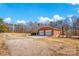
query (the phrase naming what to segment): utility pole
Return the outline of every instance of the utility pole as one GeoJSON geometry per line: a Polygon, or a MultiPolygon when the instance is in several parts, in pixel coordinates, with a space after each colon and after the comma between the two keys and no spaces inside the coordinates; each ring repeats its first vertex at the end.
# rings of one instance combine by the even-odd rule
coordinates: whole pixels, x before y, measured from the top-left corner
{"type": "Polygon", "coordinates": [[[13,25],[13,33],[14,31],[14,23],[13,25]]]}

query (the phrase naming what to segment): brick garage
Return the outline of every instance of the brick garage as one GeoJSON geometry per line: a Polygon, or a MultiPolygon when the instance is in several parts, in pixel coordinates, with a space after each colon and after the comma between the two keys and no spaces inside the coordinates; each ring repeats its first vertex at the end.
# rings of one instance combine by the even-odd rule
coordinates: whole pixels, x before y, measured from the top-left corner
{"type": "Polygon", "coordinates": [[[49,36],[58,37],[60,34],[60,30],[55,28],[49,27],[41,27],[43,28],[39,28],[38,31],[38,35],[43,36],[49,36]]]}

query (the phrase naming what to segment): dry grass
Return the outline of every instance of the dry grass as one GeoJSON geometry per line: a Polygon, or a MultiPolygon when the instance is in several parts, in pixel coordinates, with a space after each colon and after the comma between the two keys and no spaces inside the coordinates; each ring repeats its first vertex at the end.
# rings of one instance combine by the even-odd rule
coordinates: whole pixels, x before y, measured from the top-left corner
{"type": "Polygon", "coordinates": [[[12,37],[24,37],[30,34],[28,33],[3,33],[1,34],[6,35],[12,37]]]}
{"type": "MultiPolygon", "coordinates": [[[[68,56],[71,55],[79,55],[79,40],[78,39],[64,38],[57,38],[48,37],[44,38],[36,38],[36,40],[43,41],[47,43],[48,45],[49,43],[49,50],[51,51],[51,55],[68,55],[68,56]],[[53,54],[53,53],[54,53],[55,54],[53,54]]],[[[34,37],[34,39],[35,39],[35,38],[34,37]]]]}
{"type": "Polygon", "coordinates": [[[9,55],[8,48],[6,44],[5,43],[4,38],[1,38],[0,36],[0,56],[4,56],[9,55]]]}

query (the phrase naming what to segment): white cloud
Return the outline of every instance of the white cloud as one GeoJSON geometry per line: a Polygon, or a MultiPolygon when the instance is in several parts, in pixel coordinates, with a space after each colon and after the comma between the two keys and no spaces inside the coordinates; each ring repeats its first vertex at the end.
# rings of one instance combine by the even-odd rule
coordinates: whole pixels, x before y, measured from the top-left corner
{"type": "Polygon", "coordinates": [[[75,11],[79,13],[79,8],[74,8],[75,11]]]}
{"type": "Polygon", "coordinates": [[[79,9],[76,11],[79,12],[79,9]]]}
{"type": "Polygon", "coordinates": [[[72,14],[68,15],[66,16],[68,17],[72,17],[74,15],[72,14]]]}
{"type": "Polygon", "coordinates": [[[11,23],[11,19],[12,20],[9,16],[8,18],[5,18],[4,21],[6,23],[11,23]]]}
{"type": "Polygon", "coordinates": [[[78,3],[71,3],[72,5],[76,5],[78,3]]]}
{"type": "Polygon", "coordinates": [[[43,23],[46,22],[51,21],[53,20],[47,17],[38,17],[39,21],[37,22],[41,22],[43,23]]]}
{"type": "Polygon", "coordinates": [[[76,8],[72,9],[79,13],[79,8],[76,8]]]}
{"type": "Polygon", "coordinates": [[[70,4],[74,6],[76,5],[79,5],[79,3],[73,2],[70,4]]]}
{"type": "Polygon", "coordinates": [[[63,20],[64,18],[58,15],[54,15],[53,17],[54,21],[63,20]]]}
{"type": "Polygon", "coordinates": [[[38,22],[42,22],[42,23],[46,22],[53,21],[63,20],[64,18],[58,15],[54,15],[52,18],[46,17],[38,17],[38,22]]]}
{"type": "Polygon", "coordinates": [[[20,23],[25,24],[26,23],[25,20],[17,20],[17,23],[20,23]]]}

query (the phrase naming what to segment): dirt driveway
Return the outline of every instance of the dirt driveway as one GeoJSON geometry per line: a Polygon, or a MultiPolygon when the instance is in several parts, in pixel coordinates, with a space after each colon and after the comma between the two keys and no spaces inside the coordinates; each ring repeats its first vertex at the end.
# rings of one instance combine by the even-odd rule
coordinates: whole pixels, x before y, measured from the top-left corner
{"type": "Polygon", "coordinates": [[[48,51],[47,53],[48,49],[48,44],[47,43],[34,40],[30,37],[26,38],[28,37],[15,37],[17,38],[12,38],[7,40],[6,43],[7,43],[10,54],[11,55],[15,56],[13,55],[17,56],[16,55],[21,56],[25,56],[25,55],[29,56],[33,55],[31,56],[36,55],[40,55],[38,56],[43,55],[49,55],[48,51]]]}
{"type": "Polygon", "coordinates": [[[65,38],[56,38],[48,37],[34,36],[27,36],[24,34],[18,34],[18,35],[15,33],[13,33],[17,35],[14,35],[10,33],[7,35],[5,33],[5,36],[1,35],[6,38],[5,42],[8,47],[8,49],[9,55],[14,56],[54,56],[52,55],[56,56],[54,55],[58,56],[61,55],[62,57],[62,55],[66,56],[67,55],[68,56],[79,55],[79,45],[78,40],[74,40],[65,38]]]}

